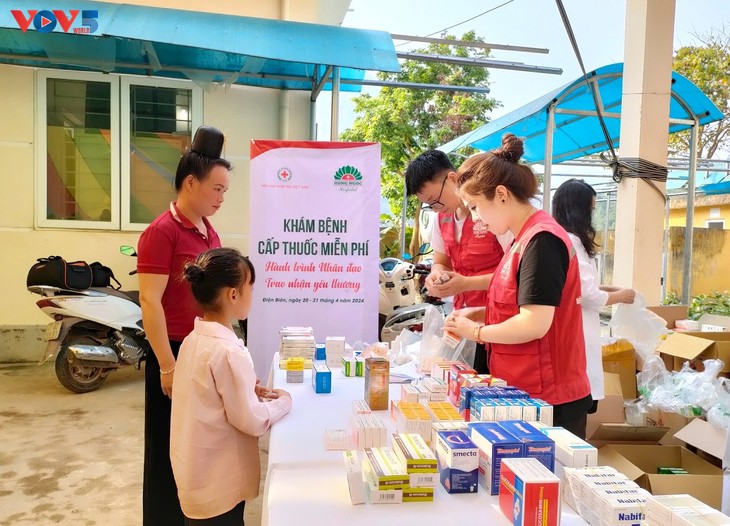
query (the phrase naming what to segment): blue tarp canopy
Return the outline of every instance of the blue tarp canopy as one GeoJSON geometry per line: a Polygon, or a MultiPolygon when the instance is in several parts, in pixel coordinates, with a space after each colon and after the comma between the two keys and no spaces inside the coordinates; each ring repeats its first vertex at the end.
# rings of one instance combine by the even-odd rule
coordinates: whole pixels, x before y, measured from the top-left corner
{"type": "MultiPolygon", "coordinates": [[[[365,70],[399,72],[400,68],[390,33],[304,23],[81,0],[35,0],[18,8],[23,19],[28,20],[30,8],[36,12],[25,33],[8,5],[0,11],[0,63],[39,67],[98,71],[189,79],[201,82],[223,82],[281,89],[311,90],[315,68],[321,80],[327,66],[339,67],[341,80],[364,78],[365,70]],[[79,11],[67,32],[61,22],[72,19],[72,10],[79,11]],[[84,11],[97,11],[96,19],[83,20],[84,11]],[[60,18],[53,11],[62,11],[60,18]],[[80,32],[93,29],[88,35],[80,32]]],[[[361,86],[343,83],[340,90],[359,91],[361,86]]]]}
{"type": "MultiPolygon", "coordinates": [[[[553,137],[553,149],[552,162],[556,163],[607,150],[607,145],[595,112],[595,104],[589,88],[583,77],[545,95],[510,113],[453,140],[438,148],[448,154],[468,145],[484,151],[500,147],[502,134],[510,132],[524,139],[525,149],[524,160],[531,163],[545,163],[546,135],[549,109],[554,110],[555,127],[553,137]]],[[[678,73],[672,72],[669,133],[674,133],[691,127],[696,118],[701,126],[722,119],[723,114],[696,85],[678,73]]],[[[600,93],[601,109],[614,146],[619,146],[620,121],[622,97],[623,63],[618,63],[599,68],[588,73],[589,81],[595,83],[600,93]]]]}

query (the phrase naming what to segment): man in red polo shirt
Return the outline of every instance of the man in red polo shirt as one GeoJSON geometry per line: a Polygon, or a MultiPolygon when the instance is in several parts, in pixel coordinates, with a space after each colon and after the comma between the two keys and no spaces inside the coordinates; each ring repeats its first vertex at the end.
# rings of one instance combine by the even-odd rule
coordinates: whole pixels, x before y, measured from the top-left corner
{"type": "MultiPolygon", "coordinates": [[[[446,154],[438,150],[428,150],[410,162],[405,173],[407,195],[416,195],[423,207],[437,212],[437,222],[432,232],[431,241],[434,261],[430,275],[425,279],[429,294],[441,298],[453,296],[454,309],[484,306],[486,301],[486,292],[491,276],[513,238],[508,234],[497,239],[481,221],[474,221],[456,193],[456,171],[446,154]]],[[[474,367],[480,374],[489,372],[488,362],[484,345],[477,345],[474,367]]]]}

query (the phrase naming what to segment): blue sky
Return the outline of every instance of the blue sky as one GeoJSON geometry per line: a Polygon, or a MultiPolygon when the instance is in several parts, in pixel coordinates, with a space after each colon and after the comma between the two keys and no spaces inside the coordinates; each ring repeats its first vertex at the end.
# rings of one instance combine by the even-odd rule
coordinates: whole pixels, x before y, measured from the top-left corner
{"type": "MultiPolygon", "coordinates": [[[[458,36],[472,29],[490,43],[549,48],[549,55],[495,50],[491,53],[494,59],[563,68],[562,76],[490,69],[491,95],[503,104],[491,117],[496,118],[525,104],[545,93],[577,78],[581,73],[553,0],[515,0],[492,12],[448,31],[458,36]]],[[[410,35],[426,35],[460,22],[489,9],[503,4],[508,0],[396,0],[353,0],[343,25],[410,35]]],[[[625,0],[564,0],[587,70],[623,60],[624,46],[625,0]]],[[[730,31],[730,0],[676,0],[674,48],[697,43],[693,33],[704,33],[725,23],[730,31]]],[[[318,107],[319,139],[326,139],[329,134],[329,92],[320,96],[318,107]]],[[[349,127],[354,119],[350,94],[343,94],[340,112],[340,131],[349,127]]],[[[399,51],[426,45],[415,43],[397,47],[399,51]]],[[[377,93],[377,88],[366,88],[366,92],[377,93]]]]}

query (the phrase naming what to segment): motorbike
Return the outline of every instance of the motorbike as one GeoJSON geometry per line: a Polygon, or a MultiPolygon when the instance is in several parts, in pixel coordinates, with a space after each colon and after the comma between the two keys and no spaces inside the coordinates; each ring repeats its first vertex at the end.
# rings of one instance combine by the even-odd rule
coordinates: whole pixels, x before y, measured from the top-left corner
{"type": "MultiPolygon", "coordinates": [[[[385,342],[393,341],[405,328],[414,332],[421,332],[423,328],[423,321],[426,305],[430,304],[436,306],[446,315],[448,308],[447,303],[440,299],[428,295],[425,286],[425,278],[430,274],[431,268],[430,260],[416,264],[404,259],[389,257],[379,261],[379,331],[380,341],[385,342]],[[423,302],[417,302],[419,294],[423,302]]],[[[420,247],[418,256],[427,255],[430,251],[430,244],[425,244],[420,247]]]]}
{"type": "MultiPolygon", "coordinates": [[[[56,354],[55,370],[59,383],[73,393],[84,393],[98,389],[112,371],[124,367],[133,366],[139,369],[146,355],[151,349],[145,337],[138,291],[123,291],[108,287],[92,287],[82,290],[69,289],[56,286],[39,284],[28,286],[29,291],[42,297],[35,304],[54,321],[47,325],[43,339],[47,342],[45,354],[39,364],[43,364],[56,354]]],[[[122,246],[120,250],[123,255],[136,257],[136,251],[131,246],[122,246]]],[[[136,274],[136,269],[129,274],[136,274]]]]}

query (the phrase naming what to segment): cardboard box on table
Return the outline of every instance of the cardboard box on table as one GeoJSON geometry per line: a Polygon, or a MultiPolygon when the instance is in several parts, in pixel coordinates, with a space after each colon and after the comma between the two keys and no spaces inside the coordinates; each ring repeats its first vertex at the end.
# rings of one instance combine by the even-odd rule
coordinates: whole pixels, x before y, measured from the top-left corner
{"type": "Polygon", "coordinates": [[[598,454],[598,464],[611,466],[653,494],[657,495],[678,494],[689,494],[711,506],[719,509],[721,505],[722,481],[722,470],[706,461],[682,446],[674,446],[626,444],[609,444],[600,448],[598,454]],[[688,471],[687,475],[667,474],[657,474],[658,467],[677,467],[688,471]]]}

